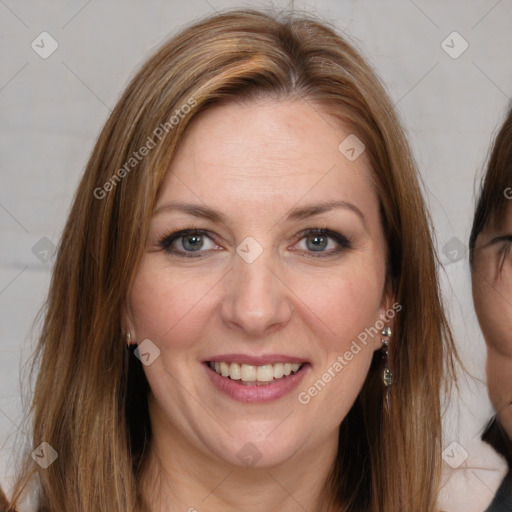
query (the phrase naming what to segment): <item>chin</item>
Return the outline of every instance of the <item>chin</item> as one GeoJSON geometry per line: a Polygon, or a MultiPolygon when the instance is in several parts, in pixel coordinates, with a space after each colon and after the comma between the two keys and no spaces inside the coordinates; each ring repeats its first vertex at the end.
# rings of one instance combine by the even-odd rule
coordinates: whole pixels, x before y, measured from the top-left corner
{"type": "Polygon", "coordinates": [[[242,468],[259,468],[263,469],[278,466],[285,463],[294,457],[300,447],[304,445],[304,440],[298,438],[294,438],[290,433],[283,431],[280,436],[273,432],[268,436],[260,436],[248,434],[230,437],[226,438],[224,446],[220,447],[218,443],[209,447],[215,456],[228,464],[242,468]]]}

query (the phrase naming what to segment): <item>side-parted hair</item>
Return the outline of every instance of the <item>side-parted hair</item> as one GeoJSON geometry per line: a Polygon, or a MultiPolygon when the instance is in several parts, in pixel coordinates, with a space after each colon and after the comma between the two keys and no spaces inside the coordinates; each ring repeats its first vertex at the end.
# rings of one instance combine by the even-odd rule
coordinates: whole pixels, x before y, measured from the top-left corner
{"type": "Polygon", "coordinates": [[[10,503],[13,510],[27,483],[37,476],[40,510],[55,512],[134,512],[143,509],[139,480],[151,434],[147,403],[149,387],[139,360],[127,351],[122,330],[122,316],[142,254],[159,189],[186,128],[198,113],[219,102],[268,98],[282,101],[302,99],[341,122],[363,142],[380,204],[381,220],[388,248],[388,276],[396,300],[402,307],[395,320],[389,359],[396,379],[391,388],[389,415],[384,411],[381,354],[377,350],[362,391],[340,427],[338,455],[326,489],[336,497],[339,512],[435,512],[441,465],[441,390],[454,371],[454,345],[441,303],[430,220],[422,196],[419,177],[405,136],[385,88],[358,51],[327,22],[303,13],[276,13],[240,8],[204,18],[180,31],[149,58],[130,82],[101,131],[75,195],[59,247],[45,309],[43,326],[33,362],[38,368],[30,412],[34,448],[45,441],[58,453],[58,458],[45,470],[27,455],[10,503]]]}
{"type": "Polygon", "coordinates": [[[512,104],[504,121],[494,139],[486,170],[482,180],[469,242],[469,252],[470,264],[473,265],[476,240],[479,234],[490,225],[501,222],[508,203],[512,198],[512,104]]]}

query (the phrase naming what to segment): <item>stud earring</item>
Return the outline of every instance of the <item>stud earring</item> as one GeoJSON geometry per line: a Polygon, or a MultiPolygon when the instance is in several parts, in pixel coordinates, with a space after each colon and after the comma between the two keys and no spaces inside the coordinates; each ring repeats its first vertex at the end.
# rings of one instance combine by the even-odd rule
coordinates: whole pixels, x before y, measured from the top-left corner
{"type": "Polygon", "coordinates": [[[125,336],[126,340],[127,347],[130,347],[128,346],[132,345],[131,333],[129,332],[127,332],[125,336]]]}
{"type": "Polygon", "coordinates": [[[390,327],[386,325],[383,329],[381,333],[383,337],[381,341],[383,345],[382,348],[382,353],[384,360],[384,368],[382,376],[383,382],[385,386],[386,390],[386,405],[388,412],[390,408],[390,387],[393,383],[394,379],[389,363],[389,345],[392,332],[390,327]]]}

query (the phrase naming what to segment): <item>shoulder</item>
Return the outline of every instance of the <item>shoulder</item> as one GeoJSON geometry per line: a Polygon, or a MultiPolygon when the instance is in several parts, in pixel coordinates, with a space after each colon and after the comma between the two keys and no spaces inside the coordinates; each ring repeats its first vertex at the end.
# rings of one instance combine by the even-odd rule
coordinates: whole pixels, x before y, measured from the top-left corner
{"type": "Polygon", "coordinates": [[[508,471],[506,459],[487,443],[481,440],[480,436],[476,436],[470,440],[464,441],[464,448],[468,456],[463,463],[456,465],[450,465],[444,460],[443,465],[443,475],[439,495],[438,506],[442,511],[453,512],[499,512],[489,508],[508,471]]]}

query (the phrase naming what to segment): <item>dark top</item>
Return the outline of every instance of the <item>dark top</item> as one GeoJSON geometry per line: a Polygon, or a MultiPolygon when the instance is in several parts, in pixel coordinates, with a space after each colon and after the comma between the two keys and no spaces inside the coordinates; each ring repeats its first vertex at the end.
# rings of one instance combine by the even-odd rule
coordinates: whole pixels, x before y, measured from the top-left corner
{"type": "Polygon", "coordinates": [[[482,440],[489,444],[500,454],[507,460],[509,469],[502,482],[493,500],[485,512],[512,512],[512,441],[509,440],[497,416],[494,416],[487,426],[482,436],[482,440]]]}

